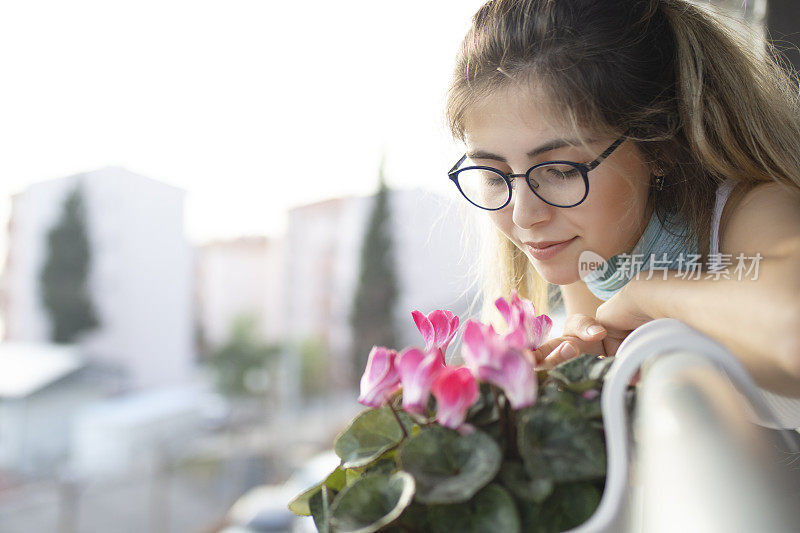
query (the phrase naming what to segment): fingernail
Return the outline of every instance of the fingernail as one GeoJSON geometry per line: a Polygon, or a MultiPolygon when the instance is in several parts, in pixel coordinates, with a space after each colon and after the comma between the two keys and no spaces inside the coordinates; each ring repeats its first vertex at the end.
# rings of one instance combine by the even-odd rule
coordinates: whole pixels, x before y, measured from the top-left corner
{"type": "Polygon", "coordinates": [[[604,327],[597,325],[592,325],[587,329],[587,333],[591,335],[592,335],[598,334],[604,331],[604,327]]]}
{"type": "Polygon", "coordinates": [[[572,358],[578,356],[577,349],[569,343],[564,343],[561,348],[559,352],[563,357],[568,358],[572,358]]]}

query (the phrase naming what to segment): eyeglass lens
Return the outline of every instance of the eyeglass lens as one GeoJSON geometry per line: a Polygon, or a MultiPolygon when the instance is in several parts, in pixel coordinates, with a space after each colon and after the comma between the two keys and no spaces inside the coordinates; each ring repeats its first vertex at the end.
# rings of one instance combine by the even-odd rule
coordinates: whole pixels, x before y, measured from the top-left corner
{"type": "MultiPolygon", "coordinates": [[[[551,204],[565,206],[570,206],[579,202],[584,196],[586,192],[586,185],[582,175],[576,166],[566,164],[548,164],[534,168],[530,174],[530,184],[536,194],[551,204]]],[[[512,188],[508,184],[498,172],[485,169],[468,169],[459,172],[457,176],[458,182],[462,192],[472,203],[487,209],[498,209],[508,202],[513,190],[521,185],[525,187],[524,178],[511,178],[512,188]]]]}

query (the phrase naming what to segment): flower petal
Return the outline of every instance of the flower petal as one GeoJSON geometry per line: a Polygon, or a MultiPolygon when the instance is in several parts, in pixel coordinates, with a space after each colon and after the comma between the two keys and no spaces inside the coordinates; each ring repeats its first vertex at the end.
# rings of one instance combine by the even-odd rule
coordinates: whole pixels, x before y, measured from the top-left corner
{"type": "Polygon", "coordinates": [[[360,393],[358,402],[371,407],[380,407],[400,387],[400,379],[394,364],[397,353],[385,347],[373,346],[368,357],[368,361],[360,382],[360,393]]]}
{"type": "Polygon", "coordinates": [[[434,345],[435,334],[433,326],[427,316],[416,309],[412,314],[413,319],[418,329],[422,335],[426,345],[426,349],[430,349],[434,345]]]}
{"type": "Polygon", "coordinates": [[[438,374],[444,367],[438,348],[425,353],[416,348],[408,348],[400,353],[397,364],[403,389],[403,407],[407,412],[424,413],[428,400],[431,386],[438,374]]]}
{"type": "Polygon", "coordinates": [[[428,315],[428,319],[432,325],[434,333],[434,346],[441,347],[444,343],[448,342],[447,338],[450,332],[450,323],[445,313],[441,310],[435,310],[428,315]]]}
{"type": "Polygon", "coordinates": [[[437,420],[441,425],[455,429],[459,428],[464,422],[468,409],[474,404],[478,397],[478,385],[474,377],[468,368],[461,366],[451,366],[443,369],[439,374],[433,384],[432,391],[437,401],[437,420]]]}
{"type": "Polygon", "coordinates": [[[511,316],[511,308],[508,302],[504,298],[500,297],[495,302],[495,306],[503,317],[506,323],[510,326],[511,316]]]}

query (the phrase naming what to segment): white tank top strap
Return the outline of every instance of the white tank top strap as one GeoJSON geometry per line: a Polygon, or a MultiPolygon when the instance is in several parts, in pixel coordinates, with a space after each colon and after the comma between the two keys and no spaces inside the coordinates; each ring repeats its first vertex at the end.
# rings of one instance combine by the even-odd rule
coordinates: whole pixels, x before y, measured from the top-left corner
{"type": "MultiPolygon", "coordinates": [[[[800,429],[800,398],[786,397],[759,387],[766,403],[773,411],[781,427],[776,429],[800,429]]],[[[720,263],[719,252],[719,227],[724,206],[732,190],[738,181],[729,177],[718,186],[713,214],[709,246],[709,256],[708,261],[710,266],[715,266],[720,263]]],[[[751,416],[754,416],[760,425],[774,428],[773,424],[760,420],[751,410],[751,416]]]]}
{"type": "Polygon", "coordinates": [[[716,197],[712,220],[710,240],[709,251],[709,262],[715,264],[719,262],[714,260],[714,256],[719,253],[719,227],[723,210],[726,202],[732,190],[738,181],[732,178],[728,178],[718,186],[716,193],[716,197]]]}

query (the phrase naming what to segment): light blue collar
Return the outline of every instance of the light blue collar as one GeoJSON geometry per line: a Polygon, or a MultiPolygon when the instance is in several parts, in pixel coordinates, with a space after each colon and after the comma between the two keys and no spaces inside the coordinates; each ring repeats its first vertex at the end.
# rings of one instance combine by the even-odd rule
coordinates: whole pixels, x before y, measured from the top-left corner
{"type": "Polygon", "coordinates": [[[619,291],[629,280],[634,278],[637,272],[649,270],[652,266],[651,262],[654,258],[659,266],[668,266],[672,271],[686,266],[690,254],[697,254],[698,245],[696,237],[687,244],[680,234],[687,230],[685,226],[674,225],[674,216],[666,220],[669,232],[660,222],[654,210],[647,226],[632,250],[612,256],[600,267],[587,274],[583,280],[594,295],[605,301],[619,291]]]}

